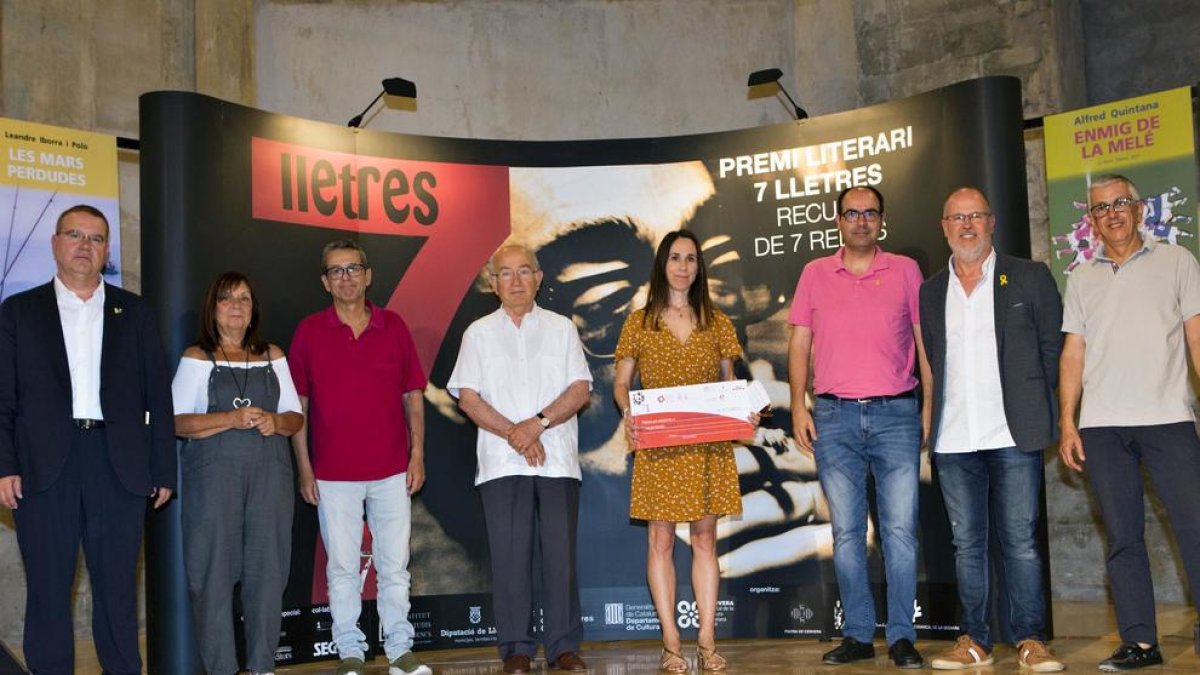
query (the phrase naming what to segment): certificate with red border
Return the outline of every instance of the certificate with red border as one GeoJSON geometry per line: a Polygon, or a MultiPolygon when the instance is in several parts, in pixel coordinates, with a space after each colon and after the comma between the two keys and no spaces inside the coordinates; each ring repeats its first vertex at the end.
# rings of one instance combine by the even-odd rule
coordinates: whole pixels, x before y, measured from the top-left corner
{"type": "Polygon", "coordinates": [[[753,438],[754,428],[747,419],[751,412],[759,409],[753,404],[758,401],[756,394],[745,380],[728,381],[654,389],[637,390],[630,393],[630,414],[638,430],[636,449],[663,447],[753,438]]]}

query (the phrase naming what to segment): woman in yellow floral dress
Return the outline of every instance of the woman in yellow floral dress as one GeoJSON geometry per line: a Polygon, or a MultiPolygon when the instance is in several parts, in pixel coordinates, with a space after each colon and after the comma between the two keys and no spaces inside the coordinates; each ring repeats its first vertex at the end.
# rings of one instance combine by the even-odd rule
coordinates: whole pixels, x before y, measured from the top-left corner
{"type": "MultiPolygon", "coordinates": [[[[663,634],[662,670],[684,673],[689,665],[682,655],[679,631],[675,622],[675,569],[673,559],[676,523],[688,522],[693,557],[692,584],[699,616],[698,664],[702,670],[724,670],[727,661],[716,651],[714,627],[719,578],[716,550],[716,521],[721,515],[742,513],[736,464],[730,442],[637,450],[634,460],[630,512],[632,518],[648,521],[649,542],[647,576],[663,634]]],[[[669,233],[657,249],[646,307],[631,314],[624,324],[615,354],[616,368],[614,395],[632,441],[638,432],[628,416],[629,394],[635,370],[640,374],[642,386],[649,389],[733,379],[733,361],[743,355],[730,319],[711,304],[705,266],[695,235],[686,229],[669,233]]]]}

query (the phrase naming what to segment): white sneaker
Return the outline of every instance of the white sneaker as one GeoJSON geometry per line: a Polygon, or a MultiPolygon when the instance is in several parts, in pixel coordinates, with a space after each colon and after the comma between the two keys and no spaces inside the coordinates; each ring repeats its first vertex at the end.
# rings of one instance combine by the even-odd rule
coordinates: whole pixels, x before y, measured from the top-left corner
{"type": "Polygon", "coordinates": [[[389,675],[432,675],[432,671],[429,666],[420,662],[413,652],[410,651],[403,654],[390,662],[388,671],[389,675]]]}

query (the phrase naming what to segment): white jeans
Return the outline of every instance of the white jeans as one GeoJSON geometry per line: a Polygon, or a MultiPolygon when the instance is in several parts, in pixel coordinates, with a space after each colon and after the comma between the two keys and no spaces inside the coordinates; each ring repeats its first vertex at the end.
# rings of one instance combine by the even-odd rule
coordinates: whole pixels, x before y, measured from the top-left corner
{"type": "Polygon", "coordinates": [[[410,527],[410,500],[406,486],[406,474],[402,473],[382,480],[370,481],[317,481],[319,493],[318,513],[321,534],[328,558],[326,569],[333,638],[341,658],[363,657],[367,648],[365,636],[357,625],[361,610],[361,560],[364,502],[373,542],[373,563],[377,572],[377,608],[383,630],[387,658],[390,662],[411,649],[415,632],[408,619],[410,576],[408,571],[410,527]]]}

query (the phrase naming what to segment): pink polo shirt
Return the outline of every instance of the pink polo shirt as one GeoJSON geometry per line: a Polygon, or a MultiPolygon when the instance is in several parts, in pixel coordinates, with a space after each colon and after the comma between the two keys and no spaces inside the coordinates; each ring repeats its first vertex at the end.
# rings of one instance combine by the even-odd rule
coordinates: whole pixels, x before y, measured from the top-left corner
{"type": "Polygon", "coordinates": [[[408,327],[397,313],[368,303],[371,314],[367,327],[356,340],[349,326],[340,321],[333,306],[304,318],[297,328],[290,345],[289,366],[298,394],[309,399],[308,422],[311,433],[311,451],[314,474],[317,479],[336,481],[366,481],[383,479],[406,471],[409,459],[409,440],[403,397],[406,392],[424,389],[426,383],[408,327]]]}
{"type": "Polygon", "coordinates": [[[844,246],[836,254],[811,261],[804,268],[799,279],[789,317],[789,324],[810,327],[813,333],[813,372],[815,393],[850,398],[900,394],[913,389],[917,383],[915,373],[914,325],[919,323],[918,295],[922,276],[916,261],[878,249],[869,269],[863,276],[854,276],[843,265],[844,246]]]}

